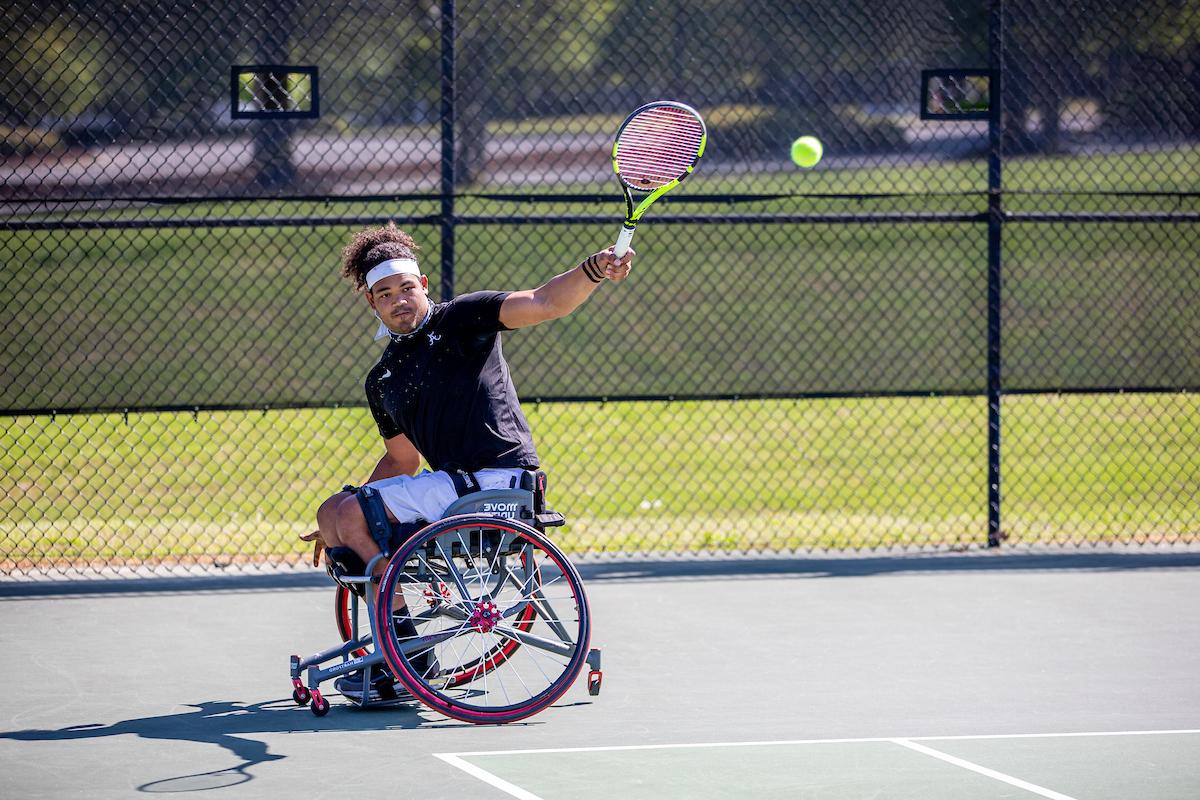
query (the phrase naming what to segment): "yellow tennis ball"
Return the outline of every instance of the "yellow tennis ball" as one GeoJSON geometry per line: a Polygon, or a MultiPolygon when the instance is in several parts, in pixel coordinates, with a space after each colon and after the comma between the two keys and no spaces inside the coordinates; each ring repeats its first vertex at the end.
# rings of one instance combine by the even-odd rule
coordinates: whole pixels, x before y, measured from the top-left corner
{"type": "Polygon", "coordinates": [[[820,160],[823,154],[823,147],[820,141],[812,136],[802,136],[794,141],[791,146],[791,159],[797,166],[808,168],[815,166],[820,160]]]}

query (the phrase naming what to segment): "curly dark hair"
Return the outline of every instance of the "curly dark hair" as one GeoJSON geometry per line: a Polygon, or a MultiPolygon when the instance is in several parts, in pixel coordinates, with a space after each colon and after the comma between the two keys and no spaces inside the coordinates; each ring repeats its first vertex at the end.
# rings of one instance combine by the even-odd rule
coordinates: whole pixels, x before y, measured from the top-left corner
{"type": "Polygon", "coordinates": [[[341,275],[352,281],[357,291],[366,289],[366,276],[370,269],[386,260],[398,258],[405,258],[417,260],[417,254],[420,249],[411,236],[397,227],[393,222],[389,222],[385,227],[361,230],[355,233],[342,252],[341,275]]]}

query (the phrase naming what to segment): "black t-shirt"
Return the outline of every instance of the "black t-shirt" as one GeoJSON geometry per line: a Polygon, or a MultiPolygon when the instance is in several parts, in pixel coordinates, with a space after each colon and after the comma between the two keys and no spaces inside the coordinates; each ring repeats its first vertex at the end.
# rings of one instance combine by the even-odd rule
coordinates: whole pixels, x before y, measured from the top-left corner
{"type": "Polygon", "coordinates": [[[501,467],[537,468],[538,460],[529,426],[521,408],[501,349],[499,311],[507,292],[474,292],[432,306],[430,319],[414,334],[389,343],[377,364],[369,371],[365,384],[368,402],[381,435],[387,440],[404,433],[434,470],[473,470],[501,467]]]}

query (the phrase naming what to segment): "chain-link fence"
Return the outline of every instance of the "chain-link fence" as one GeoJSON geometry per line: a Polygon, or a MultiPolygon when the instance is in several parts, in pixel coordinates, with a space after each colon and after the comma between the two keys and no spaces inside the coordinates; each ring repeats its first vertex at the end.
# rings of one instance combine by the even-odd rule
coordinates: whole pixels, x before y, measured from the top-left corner
{"type": "Polygon", "coordinates": [[[1200,0],[1084,1],[1050,7],[1027,0],[807,3],[713,0],[660,4],[548,0],[508,5],[425,0],[386,4],[224,0],[214,3],[18,0],[4,4],[0,74],[4,380],[0,392],[4,464],[0,572],[77,575],[102,567],[299,563],[318,503],[344,483],[364,480],[381,451],[361,386],[378,350],[366,306],[335,273],[349,233],[393,219],[417,238],[435,294],[533,287],[613,241],[623,209],[609,162],[612,135],[627,112],[649,99],[679,99],[701,109],[711,141],[695,176],[654,208],[637,235],[639,258],[630,281],[605,288],[570,318],[506,335],[503,343],[551,481],[550,501],[569,518],[558,539],[573,553],[948,548],[1020,543],[1195,543],[1200,472],[1200,0]],[[789,142],[803,133],[821,138],[827,156],[814,170],[789,163],[789,142]]]}

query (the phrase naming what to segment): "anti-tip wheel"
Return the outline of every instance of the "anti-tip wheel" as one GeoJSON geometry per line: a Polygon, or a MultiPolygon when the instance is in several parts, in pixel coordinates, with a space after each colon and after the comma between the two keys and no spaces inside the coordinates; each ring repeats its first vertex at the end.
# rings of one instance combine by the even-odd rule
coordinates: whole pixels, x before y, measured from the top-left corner
{"type": "Polygon", "coordinates": [[[305,687],[299,686],[294,689],[292,697],[295,703],[300,706],[303,706],[308,704],[311,698],[310,691],[305,687]]]}
{"type": "Polygon", "coordinates": [[[322,696],[315,693],[310,708],[311,712],[318,717],[323,717],[330,711],[330,703],[322,696]]]}

